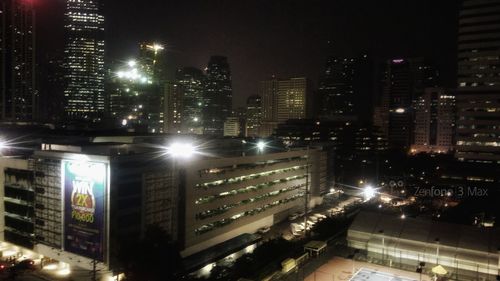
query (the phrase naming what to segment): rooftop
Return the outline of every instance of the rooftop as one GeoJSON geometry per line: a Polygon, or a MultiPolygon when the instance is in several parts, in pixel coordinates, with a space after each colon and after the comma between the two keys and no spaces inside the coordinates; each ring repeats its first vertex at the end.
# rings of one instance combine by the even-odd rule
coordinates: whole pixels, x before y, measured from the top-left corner
{"type": "Polygon", "coordinates": [[[371,236],[383,236],[387,238],[393,238],[394,243],[401,243],[410,241],[414,241],[431,244],[439,243],[440,245],[458,249],[463,249],[482,252],[497,253],[500,245],[500,228],[480,228],[473,226],[448,223],[444,222],[410,218],[402,219],[398,216],[389,215],[375,212],[361,212],[356,218],[349,229],[349,232],[354,231],[367,233],[371,236]]]}

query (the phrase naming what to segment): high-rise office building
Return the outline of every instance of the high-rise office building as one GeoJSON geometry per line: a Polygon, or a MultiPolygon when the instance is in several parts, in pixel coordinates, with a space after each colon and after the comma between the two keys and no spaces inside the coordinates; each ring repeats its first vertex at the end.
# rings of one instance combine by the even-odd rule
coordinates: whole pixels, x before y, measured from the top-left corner
{"type": "Polygon", "coordinates": [[[30,1],[13,0],[5,0],[0,2],[0,22],[1,26],[0,31],[0,119],[5,120],[31,120],[35,117],[36,111],[36,106],[37,92],[35,88],[35,26],[35,13],[33,5],[30,1]]]}
{"type": "Polygon", "coordinates": [[[371,59],[366,54],[356,58],[329,58],[326,63],[324,72],[320,78],[317,96],[319,102],[317,107],[318,115],[324,118],[351,117],[364,121],[369,121],[371,118],[373,107],[372,103],[375,83],[374,67],[371,59]]]}
{"type": "Polygon", "coordinates": [[[380,115],[375,118],[376,124],[387,137],[389,146],[389,149],[395,150],[408,151],[413,139],[413,100],[422,94],[425,87],[429,87],[436,86],[438,74],[433,68],[425,64],[423,58],[413,58],[409,59],[394,59],[386,62],[383,80],[383,90],[379,108],[374,111],[380,115]]]}
{"type": "Polygon", "coordinates": [[[39,64],[37,75],[37,87],[39,90],[38,115],[37,119],[41,121],[43,120],[52,123],[59,123],[64,117],[64,64],[62,52],[55,52],[46,54],[38,58],[39,64]]]}
{"type": "Polygon", "coordinates": [[[185,67],[177,70],[176,77],[177,83],[183,92],[182,99],[183,97],[181,113],[182,117],[181,124],[182,132],[186,133],[203,134],[203,109],[204,101],[203,99],[205,87],[205,76],[201,70],[191,67],[185,67]]]}
{"type": "Polygon", "coordinates": [[[305,119],[310,111],[310,84],[306,78],[302,77],[286,79],[277,79],[273,77],[272,79],[265,81],[261,81],[259,91],[262,98],[262,124],[259,135],[263,137],[271,135],[279,123],[283,123],[290,119],[305,119]]]}
{"type": "Polygon", "coordinates": [[[260,127],[262,123],[262,101],[261,96],[257,95],[253,95],[247,98],[246,116],[246,120],[247,136],[254,137],[258,136],[260,127]]]}
{"type": "Polygon", "coordinates": [[[455,96],[449,93],[449,90],[441,88],[426,88],[424,94],[419,97],[415,100],[415,118],[414,143],[411,148],[411,153],[418,153],[422,152],[431,153],[444,153],[452,150],[455,130],[455,96]]]}
{"type": "Polygon", "coordinates": [[[158,43],[152,42],[144,42],[140,44],[138,62],[139,60],[140,69],[143,73],[149,77],[151,77],[154,82],[159,83],[163,83],[166,79],[166,66],[165,49],[164,45],[158,43]]]}
{"type": "Polygon", "coordinates": [[[500,72],[500,0],[483,1],[479,0],[464,0],[462,6],[459,17],[458,57],[457,128],[457,137],[456,156],[459,160],[495,163],[500,163],[500,72]]]}
{"type": "Polygon", "coordinates": [[[103,117],[105,109],[104,78],[105,78],[104,61],[104,17],[102,14],[102,1],[98,0],[67,0],[66,4],[65,21],[66,40],[65,51],[65,88],[64,92],[65,100],[65,111],[68,118],[76,120],[93,121],[98,121],[103,117]]]}
{"type": "Polygon", "coordinates": [[[165,131],[164,118],[164,84],[158,82],[146,72],[143,72],[147,65],[144,65],[142,61],[131,60],[123,65],[120,65],[116,71],[110,74],[109,83],[107,89],[109,93],[109,110],[112,120],[114,120],[116,127],[125,128],[129,130],[140,132],[161,133],[165,131]]]}
{"type": "Polygon", "coordinates": [[[222,56],[212,56],[209,61],[206,71],[207,77],[205,91],[205,101],[203,114],[204,134],[223,136],[224,124],[227,117],[231,116],[232,108],[232,86],[230,69],[227,58],[222,56]]]}
{"type": "Polygon", "coordinates": [[[339,59],[335,58],[329,58],[326,64],[324,73],[319,84],[318,93],[322,101],[320,110],[322,116],[350,115],[354,115],[354,88],[353,81],[355,73],[355,67],[356,61],[352,58],[339,59]]]}
{"type": "Polygon", "coordinates": [[[165,88],[164,96],[165,94],[164,105],[166,131],[164,132],[171,133],[175,133],[180,134],[182,131],[182,122],[183,114],[182,116],[183,104],[184,98],[183,97],[184,91],[181,85],[175,82],[167,82],[165,88]]]}
{"type": "Polygon", "coordinates": [[[310,84],[308,83],[307,79],[303,77],[297,78],[292,78],[280,81],[278,88],[277,111],[277,121],[281,123],[289,119],[302,119],[307,117],[308,97],[310,84]]]}

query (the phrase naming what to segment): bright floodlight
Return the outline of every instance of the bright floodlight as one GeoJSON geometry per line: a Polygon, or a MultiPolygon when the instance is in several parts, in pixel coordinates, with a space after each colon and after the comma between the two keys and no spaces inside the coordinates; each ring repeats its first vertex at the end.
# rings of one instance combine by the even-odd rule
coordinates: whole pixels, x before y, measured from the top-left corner
{"type": "Polygon", "coordinates": [[[366,201],[367,201],[374,197],[375,195],[375,190],[372,186],[368,185],[364,188],[364,189],[363,193],[366,201]]]}
{"type": "Polygon", "coordinates": [[[159,51],[164,49],[163,45],[158,44],[154,44],[153,47],[153,48],[155,51],[159,51]]]}
{"type": "Polygon", "coordinates": [[[259,151],[263,151],[266,146],[266,143],[262,141],[260,141],[257,143],[257,147],[259,151]]]}
{"type": "Polygon", "coordinates": [[[167,153],[173,157],[176,158],[188,158],[192,156],[192,155],[196,153],[196,149],[192,144],[188,143],[174,143],[167,148],[167,153]]]}
{"type": "Polygon", "coordinates": [[[136,65],[136,61],[135,60],[131,60],[128,62],[128,66],[133,67],[136,65]]]}

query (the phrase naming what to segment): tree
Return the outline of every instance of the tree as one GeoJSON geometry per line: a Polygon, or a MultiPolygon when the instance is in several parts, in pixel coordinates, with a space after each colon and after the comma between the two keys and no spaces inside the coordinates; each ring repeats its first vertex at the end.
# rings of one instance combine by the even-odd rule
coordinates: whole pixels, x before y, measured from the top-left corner
{"type": "Polygon", "coordinates": [[[171,240],[168,234],[160,227],[154,225],[150,225],[147,229],[142,240],[132,240],[124,241],[119,251],[118,259],[124,271],[127,281],[162,281],[175,280],[175,274],[179,272],[182,268],[182,263],[178,248],[171,240]]]}

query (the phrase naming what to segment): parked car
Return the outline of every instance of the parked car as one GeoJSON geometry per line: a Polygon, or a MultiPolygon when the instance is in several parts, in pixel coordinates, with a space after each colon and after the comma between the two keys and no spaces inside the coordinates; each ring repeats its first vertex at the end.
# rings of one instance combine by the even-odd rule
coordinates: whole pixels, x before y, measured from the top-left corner
{"type": "Polygon", "coordinates": [[[313,215],[315,217],[319,220],[317,221],[321,221],[326,218],[326,216],[318,213],[317,213],[313,215]]]}
{"type": "Polygon", "coordinates": [[[296,213],[298,216],[299,217],[301,217],[305,215],[305,212],[301,211],[296,213]]]}
{"type": "Polygon", "coordinates": [[[291,221],[292,221],[298,218],[298,214],[294,213],[294,214],[289,215],[288,220],[291,221]]]}
{"type": "Polygon", "coordinates": [[[13,268],[17,270],[34,270],[35,268],[35,264],[33,260],[29,259],[25,259],[14,265],[13,268]]]}
{"type": "Polygon", "coordinates": [[[308,220],[312,221],[313,223],[317,223],[318,222],[318,218],[314,216],[309,216],[308,220]]]}
{"type": "Polygon", "coordinates": [[[266,226],[267,227],[263,227],[258,229],[258,233],[263,234],[264,234],[270,231],[270,227],[266,226]]]}

